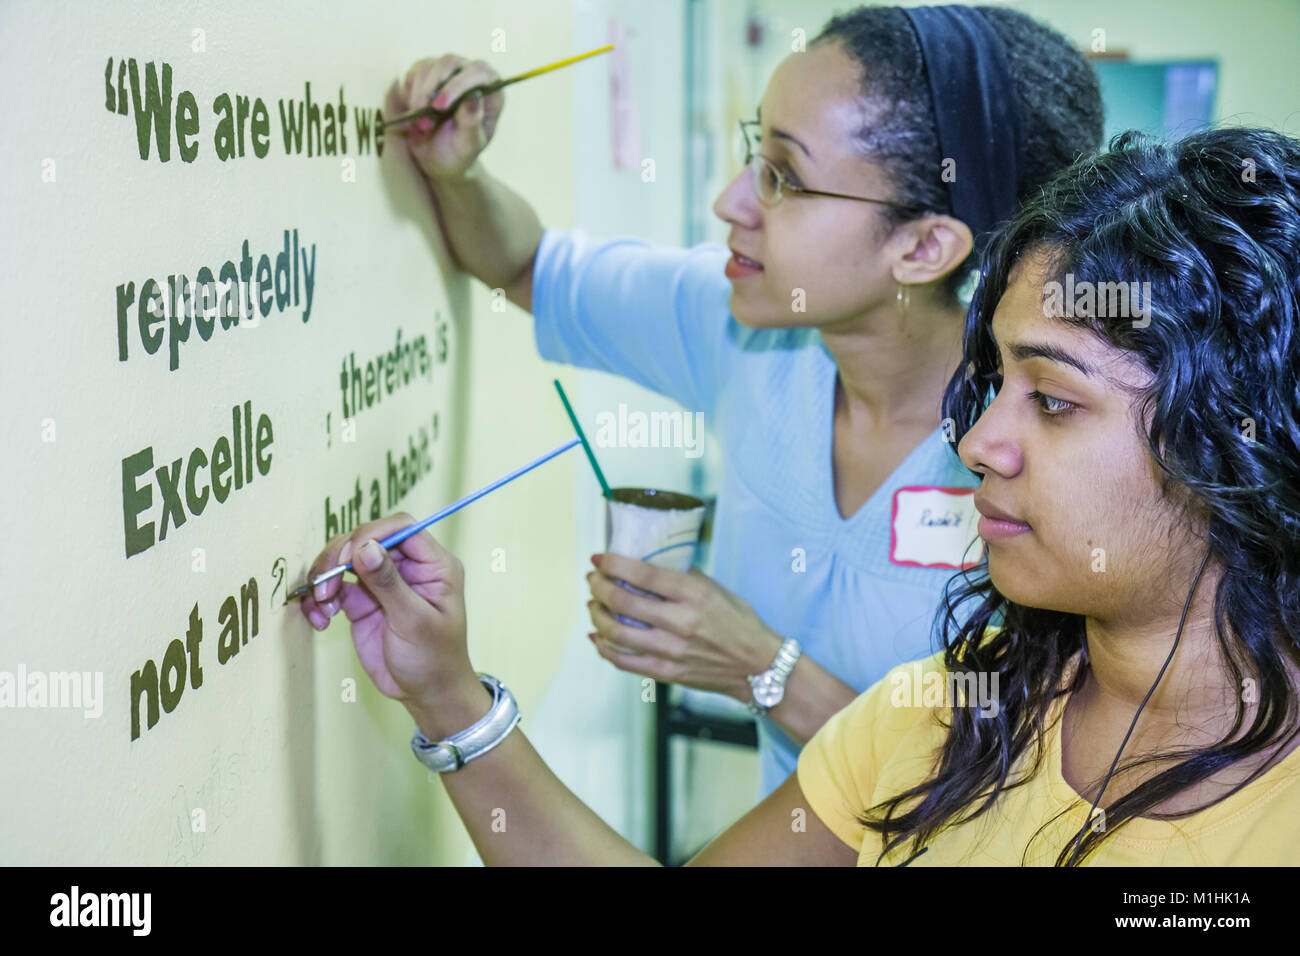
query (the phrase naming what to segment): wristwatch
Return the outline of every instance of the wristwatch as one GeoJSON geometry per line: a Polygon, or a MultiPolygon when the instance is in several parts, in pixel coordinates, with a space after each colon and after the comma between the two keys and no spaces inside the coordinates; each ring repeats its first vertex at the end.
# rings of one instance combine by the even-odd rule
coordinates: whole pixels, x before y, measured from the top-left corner
{"type": "Polygon", "coordinates": [[[783,699],[786,680],[800,655],[801,651],[798,641],[793,638],[787,638],[783,643],[774,660],[772,667],[760,674],[746,677],[753,692],[753,700],[746,703],[746,707],[755,716],[763,716],[783,699]]]}
{"type": "Polygon", "coordinates": [[[488,713],[469,728],[441,741],[432,742],[425,737],[417,726],[411,741],[411,747],[416,758],[428,768],[441,773],[459,770],[469,761],[488,752],[500,743],[522,719],[514,697],[505,685],[490,675],[479,672],[478,679],[493,693],[493,703],[488,713]]]}

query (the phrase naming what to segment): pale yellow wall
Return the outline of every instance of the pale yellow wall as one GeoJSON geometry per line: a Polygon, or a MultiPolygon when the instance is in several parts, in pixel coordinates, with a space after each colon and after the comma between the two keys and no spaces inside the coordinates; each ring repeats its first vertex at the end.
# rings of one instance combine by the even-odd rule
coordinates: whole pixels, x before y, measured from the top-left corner
{"type": "Polygon", "coordinates": [[[1090,50],[1094,29],[1103,29],[1108,50],[1125,50],[1134,61],[1214,58],[1219,63],[1215,122],[1270,127],[1292,135],[1300,134],[1300,59],[1295,55],[1300,31],[1300,4],[1293,0],[1096,0],[1080,4],[1066,0],[1018,0],[1007,5],[1041,19],[1065,34],[1081,49],[1090,50]]]}
{"type": "MultiPolygon", "coordinates": [[[[102,673],[103,716],[56,708],[0,708],[0,862],[74,864],[461,863],[470,846],[438,780],[429,780],[408,749],[412,726],[401,706],[376,693],[355,660],[345,622],[318,636],[273,590],[273,561],[283,555],[292,587],[324,541],[324,497],[346,494],[358,476],[371,477],[436,410],[440,423],[432,470],[395,506],[421,517],[566,440],[570,433],[522,312],[491,312],[488,291],[452,273],[428,214],[424,187],[391,137],[382,159],[357,155],[349,116],[355,182],[346,181],[343,157],[284,156],[275,104],[280,98],[335,95],[343,85],[349,107],[382,105],[385,88],[417,58],[453,50],[514,73],[571,53],[568,0],[532,0],[528,3],[423,1],[388,5],[214,3],[172,5],[6,3],[0,11],[0,82],[9,93],[0,180],[6,298],[3,439],[4,622],[0,671],[102,673]],[[217,330],[206,343],[192,334],[172,372],[163,354],[145,355],[134,331],[127,362],[118,359],[115,286],[223,263],[247,237],[252,253],[275,252],[286,227],[316,245],[316,285],[309,323],[292,306],[249,329],[217,330]],[[230,430],[230,406],[246,400],[274,422],[271,469],[138,555],[125,557],[122,460],[149,445],[159,467],[230,430]],[[108,57],[170,62],[175,89],[195,92],[200,126],[195,161],[139,159],[133,118],[106,110],[104,74],[108,57]],[[401,388],[358,416],[354,443],[340,434],[339,362],[351,350],[362,360],[422,332],[432,338],[436,311],[449,323],[450,358],[429,380],[401,388]],[[187,687],[174,711],[131,741],[129,676],[181,637],[195,603],[204,624],[202,687],[187,687]],[[219,163],[214,154],[212,101],[223,90],[262,97],[270,109],[271,155],[219,163]],[[260,590],[260,632],[226,665],[216,663],[220,600],[252,576],[260,590]],[[342,700],[348,679],[358,684],[358,702],[342,700]],[[194,831],[195,809],[206,814],[206,830],[194,831]]],[[[573,623],[573,479],[578,460],[571,452],[434,529],[467,565],[471,659],[510,684],[526,713],[542,697],[573,623]],[[504,549],[505,571],[490,570],[495,548],[504,549]]],[[[493,167],[533,200],[545,222],[572,218],[573,69],[515,87],[493,167]]]]}
{"type": "MultiPolygon", "coordinates": [[[[1020,10],[1056,28],[1083,50],[1092,50],[1096,30],[1102,30],[1107,51],[1126,51],[1133,61],[1213,58],[1220,62],[1215,120],[1270,127],[1295,135],[1300,131],[1300,59],[1296,55],[1297,38],[1300,34],[1300,3],[1291,0],[1047,0],[1011,0],[986,4],[1020,10]]],[[[801,27],[811,39],[831,14],[858,6],[852,2],[817,0],[759,0],[751,7],[779,22],[785,42],[776,61],[789,52],[789,29],[801,27]]],[[[749,7],[738,0],[723,0],[724,9],[743,11],[749,7]]],[[[914,0],[903,0],[902,6],[931,5],[914,0]]]]}

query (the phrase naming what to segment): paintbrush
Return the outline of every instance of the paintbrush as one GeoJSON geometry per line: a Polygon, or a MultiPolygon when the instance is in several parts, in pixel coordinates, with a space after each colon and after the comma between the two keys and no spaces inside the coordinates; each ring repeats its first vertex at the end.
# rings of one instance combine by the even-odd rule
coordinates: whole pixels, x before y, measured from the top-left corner
{"type": "MultiPolygon", "coordinates": [[[[426,117],[433,119],[435,129],[454,115],[465,100],[474,95],[486,96],[510,85],[535,76],[561,68],[590,57],[608,52],[614,49],[614,44],[606,46],[513,76],[473,87],[465,91],[451,104],[441,109],[436,108],[431,105],[401,114],[376,125],[381,129],[410,120],[426,117]]],[[[452,75],[460,71],[459,66],[452,75]]]]}
{"type": "MultiPolygon", "coordinates": [[[[467,505],[582,442],[576,436],[548,453],[474,492],[462,498],[425,519],[387,536],[377,543],[384,549],[388,549],[467,505]]],[[[308,593],[317,585],[351,570],[353,565],[349,563],[334,567],[295,589],[287,595],[286,602],[297,599],[308,593]]]]}

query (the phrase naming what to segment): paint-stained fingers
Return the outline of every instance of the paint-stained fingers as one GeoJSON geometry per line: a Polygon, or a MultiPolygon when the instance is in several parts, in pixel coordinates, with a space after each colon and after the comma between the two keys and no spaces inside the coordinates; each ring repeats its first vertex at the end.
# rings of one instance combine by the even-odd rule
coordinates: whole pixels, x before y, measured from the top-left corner
{"type": "MultiPolygon", "coordinates": [[[[489,84],[501,78],[499,73],[481,59],[464,63],[461,71],[443,86],[441,92],[444,106],[449,105],[464,93],[472,88],[489,84]]],[[[458,112],[456,118],[458,122],[467,117],[464,111],[471,101],[467,99],[458,112]]],[[[499,91],[495,96],[502,95],[499,91]]]]}
{"type": "Polygon", "coordinates": [[[414,109],[428,105],[431,92],[463,59],[454,54],[445,54],[441,56],[418,60],[407,72],[401,85],[403,111],[414,109]]]}
{"type": "Polygon", "coordinates": [[[436,95],[438,88],[448,81],[448,77],[466,62],[465,58],[451,53],[440,58],[421,72],[413,82],[409,99],[409,108],[413,110],[431,105],[436,95]]]}

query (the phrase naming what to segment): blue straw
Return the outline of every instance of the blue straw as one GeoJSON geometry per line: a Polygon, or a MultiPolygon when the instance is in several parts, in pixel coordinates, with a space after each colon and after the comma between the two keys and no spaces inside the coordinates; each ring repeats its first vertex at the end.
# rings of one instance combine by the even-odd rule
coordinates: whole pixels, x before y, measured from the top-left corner
{"type": "MultiPolygon", "coordinates": [[[[575,437],[551,451],[497,480],[462,498],[425,519],[386,537],[377,543],[386,550],[507,483],[581,443],[581,438],[575,437]]],[[[337,566],[294,590],[286,597],[286,601],[295,599],[308,592],[317,585],[354,568],[352,563],[337,566]]]]}

